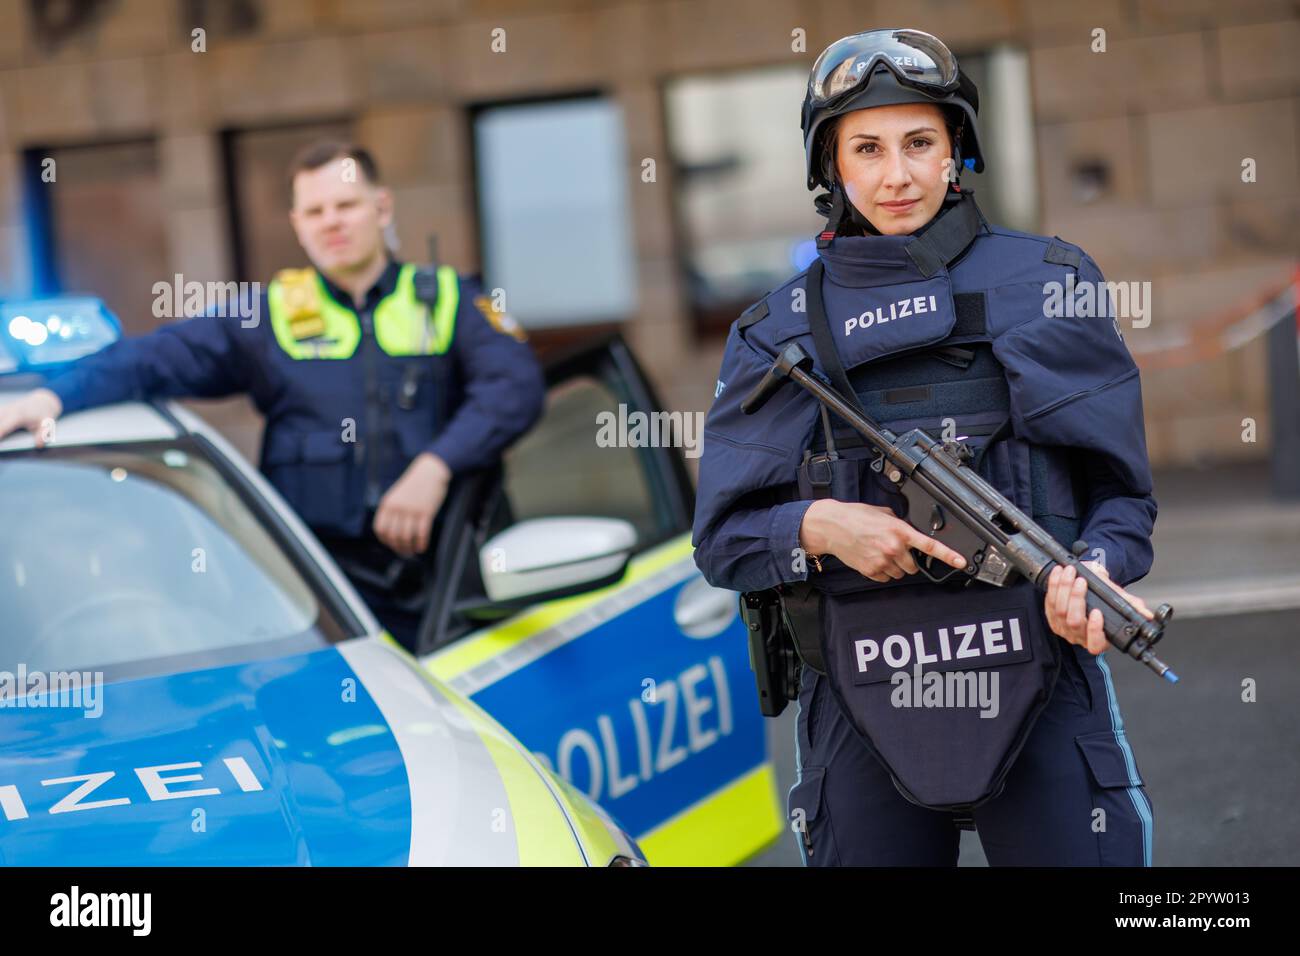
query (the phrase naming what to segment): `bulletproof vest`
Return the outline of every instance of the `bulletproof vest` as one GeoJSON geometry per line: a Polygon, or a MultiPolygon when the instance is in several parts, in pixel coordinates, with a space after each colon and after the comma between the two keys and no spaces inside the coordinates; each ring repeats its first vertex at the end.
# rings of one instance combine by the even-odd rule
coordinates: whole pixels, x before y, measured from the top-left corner
{"type": "MultiPolygon", "coordinates": [[[[1079,537],[1082,488],[1077,465],[1065,448],[1028,443],[1013,434],[1009,392],[1004,368],[996,358],[984,323],[982,296],[956,294],[958,321],[955,333],[933,346],[857,366],[847,376],[858,402],[869,417],[898,435],[918,427],[936,439],[962,440],[975,454],[970,466],[1027,513],[1067,548],[1079,537]]],[[[870,453],[859,433],[836,419],[824,415],[818,419],[798,474],[800,497],[813,499],[827,497],[892,507],[897,515],[905,517],[906,499],[878,468],[869,467],[880,457],[870,453]],[[828,439],[825,429],[827,420],[833,425],[828,439]]],[[[823,561],[824,573],[836,574],[844,567],[832,556],[823,561]]]]}
{"type": "MultiPolygon", "coordinates": [[[[839,706],[906,799],[932,809],[969,810],[995,797],[1054,688],[1061,662],[1061,641],[1047,626],[1042,595],[1023,577],[1003,588],[982,584],[958,573],[939,585],[916,573],[900,581],[874,582],[828,555],[808,580],[818,613],[821,663],[839,706]]],[[[865,254],[853,273],[861,285],[846,287],[826,281],[819,296],[811,284],[824,282],[821,261],[808,270],[808,322],[820,365],[850,389],[867,415],[897,434],[918,426],[937,438],[965,440],[975,455],[970,465],[1068,547],[1079,531],[1075,504],[1070,465],[1066,450],[1033,444],[1015,436],[1007,372],[996,356],[986,316],[986,293],[953,293],[947,264],[973,239],[972,202],[921,250],[909,249],[913,242],[857,243],[865,254]]],[[[882,458],[855,432],[829,415],[820,414],[797,470],[800,498],[828,497],[889,507],[905,518],[907,501],[883,475],[882,458]]]]}

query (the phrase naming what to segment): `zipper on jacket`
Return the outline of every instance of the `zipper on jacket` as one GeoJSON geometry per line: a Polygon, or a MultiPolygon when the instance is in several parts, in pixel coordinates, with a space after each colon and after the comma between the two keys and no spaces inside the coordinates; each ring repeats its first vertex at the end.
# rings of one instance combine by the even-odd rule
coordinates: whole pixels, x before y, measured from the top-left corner
{"type": "Polygon", "coordinates": [[[380,423],[380,408],[375,358],[375,349],[377,342],[374,335],[372,310],[366,306],[359,314],[363,332],[362,343],[367,436],[364,453],[366,464],[366,491],[365,500],[367,508],[376,509],[379,502],[378,451],[382,444],[382,437],[379,433],[380,423]]]}

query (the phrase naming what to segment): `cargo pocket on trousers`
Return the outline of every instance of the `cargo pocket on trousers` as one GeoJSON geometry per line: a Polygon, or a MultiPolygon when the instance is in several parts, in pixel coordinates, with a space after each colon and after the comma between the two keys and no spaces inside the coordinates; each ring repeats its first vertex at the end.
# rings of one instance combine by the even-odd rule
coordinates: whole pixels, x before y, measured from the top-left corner
{"type": "Polygon", "coordinates": [[[1083,755],[1098,786],[1106,789],[1123,787],[1142,786],[1143,782],[1130,755],[1126,757],[1127,739],[1123,732],[1099,731],[1076,736],[1075,741],[1083,755]]]}
{"type": "Polygon", "coordinates": [[[823,805],[825,767],[802,767],[799,781],[790,789],[788,813],[790,825],[799,841],[806,865],[838,865],[838,859],[827,814],[823,805]]]}
{"type": "Polygon", "coordinates": [[[1094,796],[1097,802],[1094,810],[1103,808],[1107,816],[1104,829],[1099,830],[1094,821],[1100,864],[1104,866],[1150,866],[1154,818],[1150,803],[1142,789],[1143,783],[1123,732],[1100,731],[1076,736],[1075,741],[1099,790],[1094,796]]]}

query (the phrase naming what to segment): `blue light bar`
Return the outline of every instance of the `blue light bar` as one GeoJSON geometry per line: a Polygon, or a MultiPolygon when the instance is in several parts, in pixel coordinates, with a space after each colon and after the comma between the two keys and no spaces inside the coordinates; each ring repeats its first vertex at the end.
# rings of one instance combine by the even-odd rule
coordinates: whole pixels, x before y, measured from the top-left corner
{"type": "Polygon", "coordinates": [[[801,271],[807,268],[818,256],[818,251],[814,238],[799,241],[791,247],[790,254],[791,265],[797,270],[801,271]]]}
{"type": "Polygon", "coordinates": [[[120,338],[120,323],[99,298],[85,296],[64,297],[6,302],[0,305],[0,374],[18,372],[49,370],[100,350],[120,338]]]}

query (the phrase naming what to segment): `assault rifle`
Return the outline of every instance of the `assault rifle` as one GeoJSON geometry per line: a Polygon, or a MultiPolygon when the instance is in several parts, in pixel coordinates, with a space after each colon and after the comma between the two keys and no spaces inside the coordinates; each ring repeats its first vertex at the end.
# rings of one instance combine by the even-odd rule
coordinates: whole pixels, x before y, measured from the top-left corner
{"type": "Polygon", "coordinates": [[[742,412],[752,414],[791,379],[864,437],[878,458],[871,464],[906,496],[908,523],[963,555],[967,562],[965,569],[956,569],[912,548],[920,572],[936,584],[959,573],[1002,588],[1020,574],[1045,593],[1050,572],[1057,566],[1071,566],[1087,582],[1086,605],[1089,616],[1094,607],[1102,612],[1105,636],[1112,646],[1141,662],[1173,684],[1178,676],[1153,653],[1152,648],[1162,637],[1174,609],[1166,603],[1156,608],[1150,621],[1124,597],[1115,585],[1089,568],[1080,560],[1088,545],[1077,540],[1069,551],[969,466],[971,449],[958,440],[937,441],[919,428],[897,435],[868,418],[834,389],[811,374],[813,360],[797,342],[784,348],[762,380],[741,403],[742,412]],[[940,577],[932,562],[948,570],[940,577]]]}

